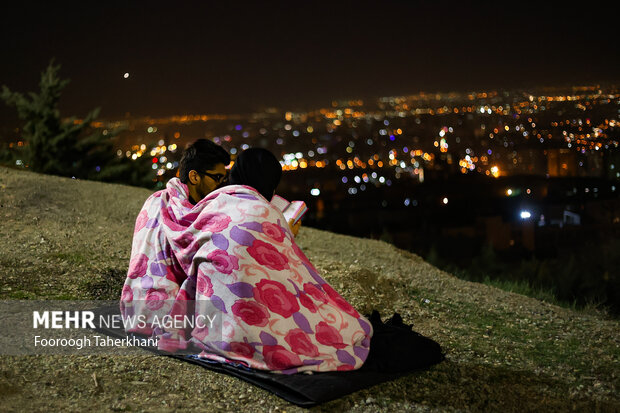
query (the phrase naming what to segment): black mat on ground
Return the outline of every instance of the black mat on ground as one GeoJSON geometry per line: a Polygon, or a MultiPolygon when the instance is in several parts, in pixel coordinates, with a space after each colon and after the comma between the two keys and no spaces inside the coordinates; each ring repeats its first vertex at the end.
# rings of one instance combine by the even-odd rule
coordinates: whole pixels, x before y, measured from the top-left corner
{"type": "MultiPolygon", "coordinates": [[[[271,392],[288,401],[302,407],[309,407],[339,398],[346,395],[429,367],[444,360],[444,355],[438,343],[411,330],[411,326],[404,325],[400,316],[396,314],[383,324],[378,312],[374,311],[369,317],[374,329],[369,356],[363,367],[355,371],[284,375],[251,369],[243,365],[234,365],[201,359],[191,355],[166,355],[174,358],[202,366],[210,370],[230,375],[239,378],[271,392]]],[[[99,328],[95,331],[114,337],[124,338],[128,335],[123,329],[99,328]]],[[[119,310],[117,306],[113,308],[107,307],[94,310],[96,314],[107,315],[119,314],[119,310]]],[[[145,349],[162,354],[154,348],[145,347],[145,349]]]]}

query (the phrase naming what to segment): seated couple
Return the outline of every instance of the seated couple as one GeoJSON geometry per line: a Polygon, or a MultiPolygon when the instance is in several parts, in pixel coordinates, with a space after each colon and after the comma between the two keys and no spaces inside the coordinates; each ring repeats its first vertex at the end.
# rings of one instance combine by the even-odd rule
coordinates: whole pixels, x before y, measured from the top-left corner
{"type": "Polygon", "coordinates": [[[251,148],[240,154],[230,172],[230,184],[225,185],[230,157],[222,147],[201,138],[186,149],[180,163],[179,178],[171,178],[164,190],[156,192],[147,199],[136,220],[129,271],[122,291],[121,310],[124,316],[142,316],[150,320],[157,313],[198,316],[207,309],[206,303],[217,311],[216,317],[221,317],[218,336],[209,333],[208,322],[192,328],[154,327],[148,323],[131,327],[127,331],[157,337],[160,349],[173,352],[179,349],[198,348],[201,357],[222,362],[239,363],[257,369],[286,373],[309,371],[342,371],[360,368],[368,356],[373,329],[369,320],[362,316],[323,279],[297,245],[294,238],[299,226],[287,222],[281,211],[270,203],[282,174],[281,166],[275,156],[265,149],[251,148]]]}

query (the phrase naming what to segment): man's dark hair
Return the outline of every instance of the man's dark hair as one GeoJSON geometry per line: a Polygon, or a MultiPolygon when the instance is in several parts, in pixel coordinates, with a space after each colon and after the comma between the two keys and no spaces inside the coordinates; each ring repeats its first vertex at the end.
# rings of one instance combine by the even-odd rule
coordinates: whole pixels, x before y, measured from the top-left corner
{"type": "Polygon", "coordinates": [[[230,162],[230,155],[220,146],[206,139],[198,139],[186,148],[181,159],[179,169],[179,179],[186,185],[189,181],[189,172],[194,169],[198,172],[202,172],[213,169],[216,165],[221,163],[227,166],[230,162]]]}

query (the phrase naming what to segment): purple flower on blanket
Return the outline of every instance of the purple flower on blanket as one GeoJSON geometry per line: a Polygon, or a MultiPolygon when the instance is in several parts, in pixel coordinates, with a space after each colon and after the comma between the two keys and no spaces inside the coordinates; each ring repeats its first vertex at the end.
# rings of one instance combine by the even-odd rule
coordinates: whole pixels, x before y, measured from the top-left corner
{"type": "Polygon", "coordinates": [[[303,364],[297,355],[287,350],[283,346],[277,345],[271,346],[263,346],[263,354],[264,360],[270,370],[284,370],[296,367],[303,364]]]}
{"type": "MultiPolygon", "coordinates": [[[[135,307],[133,306],[125,307],[125,302],[121,302],[120,307],[124,318],[128,317],[133,317],[135,313],[135,307]]],[[[135,328],[135,322],[136,318],[129,318],[127,326],[132,329],[135,328]]]]}
{"type": "Polygon", "coordinates": [[[158,310],[164,305],[165,301],[168,297],[167,293],[162,289],[152,289],[147,292],[146,297],[146,306],[149,310],[154,311],[158,310]]]}
{"type": "Polygon", "coordinates": [[[303,365],[318,365],[322,363],[324,361],[322,360],[315,360],[307,359],[303,361],[303,365]]]}
{"type": "Polygon", "coordinates": [[[347,345],[343,343],[342,337],[338,331],[333,327],[329,325],[326,322],[322,321],[316,325],[315,329],[316,333],[315,335],[318,342],[325,345],[334,347],[340,349],[347,347],[347,345]]]}
{"type": "Polygon", "coordinates": [[[262,344],[265,345],[276,345],[277,341],[273,336],[268,333],[264,331],[262,331],[259,335],[262,344]]]}
{"type": "Polygon", "coordinates": [[[368,348],[357,346],[354,347],[354,352],[357,357],[362,360],[366,360],[369,352],[368,348]]]}
{"type": "Polygon", "coordinates": [[[210,300],[211,304],[217,309],[223,312],[223,313],[227,313],[226,308],[226,306],[223,300],[219,297],[215,295],[211,295],[210,300]]]}
{"type": "Polygon", "coordinates": [[[213,341],[211,342],[221,350],[230,351],[231,348],[230,343],[223,341],[213,341]]]}
{"type": "Polygon", "coordinates": [[[353,365],[353,367],[356,363],[354,357],[346,351],[344,350],[337,350],[336,353],[338,360],[345,364],[353,365]]]}
{"type": "Polygon", "coordinates": [[[146,227],[149,228],[156,228],[159,224],[159,223],[158,219],[154,218],[153,219],[149,219],[146,223],[146,227]]]}
{"type": "Polygon", "coordinates": [[[236,226],[234,226],[230,232],[230,237],[236,242],[241,245],[246,246],[251,246],[255,240],[255,237],[248,232],[243,230],[236,226]]]}
{"type": "Polygon", "coordinates": [[[262,305],[254,301],[238,300],[232,305],[232,313],[237,316],[248,325],[253,325],[263,327],[267,325],[270,315],[268,310],[262,305]]]}
{"type": "Polygon", "coordinates": [[[132,279],[141,277],[145,275],[148,267],[148,257],[144,254],[138,254],[133,256],[130,262],[128,272],[128,277],[132,279]]]}
{"type": "Polygon", "coordinates": [[[207,259],[211,261],[217,271],[221,273],[227,274],[231,274],[235,270],[239,270],[238,258],[232,255],[229,255],[226,251],[218,249],[212,252],[207,255],[207,259]]]}
{"type": "Polygon", "coordinates": [[[214,234],[213,234],[211,239],[214,245],[218,248],[222,250],[227,250],[229,246],[229,242],[227,238],[223,235],[218,233],[214,234]]]}
{"type": "Polygon", "coordinates": [[[294,353],[304,355],[310,357],[315,357],[319,355],[318,347],[312,343],[309,336],[305,332],[300,329],[292,329],[285,335],[285,340],[289,345],[291,349],[294,353]]]}
{"type": "Polygon", "coordinates": [[[298,296],[299,296],[300,292],[300,290],[297,285],[292,279],[288,278],[287,279],[287,280],[293,287],[295,291],[295,295],[298,296]]]}
{"type": "Polygon", "coordinates": [[[262,222],[262,232],[275,241],[281,242],[285,239],[285,234],[282,230],[280,226],[274,224],[269,222],[262,222]]]}
{"type": "Polygon", "coordinates": [[[366,335],[370,335],[371,331],[371,326],[365,321],[360,317],[358,317],[358,321],[361,327],[366,335]]]}
{"type": "Polygon", "coordinates": [[[209,297],[213,296],[213,287],[210,278],[203,273],[199,270],[196,284],[196,288],[199,293],[204,296],[209,297]]]}
{"type": "Polygon", "coordinates": [[[325,281],[321,276],[320,276],[316,270],[311,264],[304,262],[304,266],[315,281],[320,285],[326,282],[325,281]]]}
{"type": "Polygon", "coordinates": [[[292,293],[288,291],[284,285],[276,281],[263,279],[254,287],[254,297],[256,301],[266,306],[271,311],[281,315],[286,318],[288,318],[295,313],[299,311],[299,304],[297,299],[292,293]]]}
{"type": "Polygon", "coordinates": [[[241,193],[237,193],[236,192],[235,197],[250,200],[257,200],[257,197],[254,196],[250,194],[241,193]]]}
{"type": "Polygon", "coordinates": [[[141,280],[140,285],[142,289],[148,290],[152,288],[154,283],[153,280],[153,278],[149,276],[145,276],[141,278],[141,280]]]}
{"type": "Polygon", "coordinates": [[[257,263],[265,266],[273,270],[279,271],[290,268],[287,257],[278,251],[275,247],[268,243],[259,240],[255,240],[247,250],[250,255],[255,259],[257,263]]]}
{"type": "Polygon", "coordinates": [[[307,319],[301,312],[296,312],[298,313],[293,314],[293,319],[300,328],[305,332],[309,334],[312,334],[313,332],[307,319]]]}
{"type": "Polygon", "coordinates": [[[165,249],[160,250],[157,254],[156,259],[160,261],[163,261],[169,259],[172,252],[170,245],[166,245],[165,249]]]}
{"type": "MultiPolygon", "coordinates": [[[[188,277],[180,283],[181,285],[181,289],[187,292],[187,294],[191,297],[195,297],[196,293],[196,278],[194,277],[188,277]]],[[[188,300],[192,300],[196,298],[188,298],[188,300]]]]}
{"type": "Polygon", "coordinates": [[[253,285],[248,283],[242,282],[230,284],[226,285],[230,291],[237,296],[241,298],[249,298],[253,297],[253,285]]]}
{"type": "Polygon", "coordinates": [[[164,264],[157,262],[152,262],[150,266],[150,271],[151,275],[156,276],[166,276],[167,274],[167,268],[164,264]]]}
{"type": "Polygon", "coordinates": [[[227,228],[231,221],[230,217],[224,214],[202,214],[194,223],[194,227],[199,230],[213,232],[213,233],[220,232],[227,228]]]}
{"type": "Polygon", "coordinates": [[[240,226],[249,229],[253,231],[259,232],[263,232],[263,229],[262,225],[258,222],[253,221],[251,222],[245,223],[238,225],[240,226]]]}

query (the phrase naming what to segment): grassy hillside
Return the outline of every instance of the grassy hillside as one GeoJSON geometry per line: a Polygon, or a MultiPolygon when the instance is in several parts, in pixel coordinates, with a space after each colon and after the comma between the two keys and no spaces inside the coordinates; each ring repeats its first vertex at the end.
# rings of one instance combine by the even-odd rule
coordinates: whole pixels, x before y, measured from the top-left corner
{"type": "MultiPolygon", "coordinates": [[[[433,369],[365,390],[312,409],[316,411],[568,411],[620,411],[620,333],[619,322],[595,312],[577,312],[481,284],[462,281],[429,265],[417,256],[379,241],[360,239],[302,227],[297,241],[325,278],[362,313],[377,308],[385,317],[396,311],[419,332],[438,341],[447,353],[447,360],[433,369]]],[[[60,178],[0,167],[0,299],[116,299],[125,276],[135,217],[150,192],[144,189],[60,178]]],[[[163,411],[180,409],[192,411],[240,410],[249,411],[302,411],[265,391],[235,379],[165,357],[146,356],[0,356],[0,403],[3,411],[163,411]]]]}

